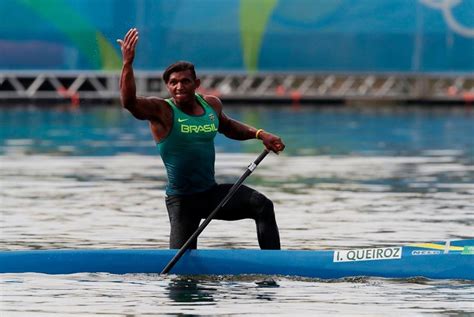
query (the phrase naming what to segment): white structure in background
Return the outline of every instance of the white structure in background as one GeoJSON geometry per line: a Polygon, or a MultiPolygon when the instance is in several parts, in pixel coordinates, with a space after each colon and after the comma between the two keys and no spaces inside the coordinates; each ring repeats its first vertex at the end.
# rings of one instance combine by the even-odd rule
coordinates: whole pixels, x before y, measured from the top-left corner
{"type": "MultiPolygon", "coordinates": [[[[343,102],[355,100],[377,100],[411,102],[474,102],[474,74],[436,74],[388,73],[384,74],[354,73],[258,73],[252,74],[228,73],[201,73],[201,92],[214,94],[228,101],[246,101],[250,100],[263,101],[336,101],[343,102]]],[[[119,73],[87,72],[35,72],[0,73],[0,99],[5,102],[24,101],[52,101],[56,100],[87,101],[111,102],[119,100],[119,73]]],[[[164,97],[168,95],[166,88],[161,78],[161,72],[136,72],[137,93],[141,95],[148,96],[152,95],[164,97]]]]}

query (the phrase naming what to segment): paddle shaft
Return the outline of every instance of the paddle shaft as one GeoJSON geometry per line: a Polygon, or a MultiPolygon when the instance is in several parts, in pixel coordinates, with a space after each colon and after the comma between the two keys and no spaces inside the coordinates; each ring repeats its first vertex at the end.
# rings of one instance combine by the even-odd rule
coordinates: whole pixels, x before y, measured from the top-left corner
{"type": "Polygon", "coordinates": [[[245,172],[239,179],[231,188],[227,194],[224,198],[192,235],[170,261],[162,271],[161,274],[167,274],[174,266],[179,260],[193,242],[207,226],[211,221],[216,214],[232,197],[242,184],[247,177],[253,172],[258,165],[265,157],[269,152],[266,148],[255,160],[254,162],[250,164],[245,172]]]}

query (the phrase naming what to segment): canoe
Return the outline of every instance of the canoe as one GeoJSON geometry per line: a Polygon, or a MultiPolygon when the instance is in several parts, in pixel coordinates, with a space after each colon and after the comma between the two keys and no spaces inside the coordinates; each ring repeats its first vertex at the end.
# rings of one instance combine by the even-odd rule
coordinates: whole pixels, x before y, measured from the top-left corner
{"type": "MultiPolygon", "coordinates": [[[[422,277],[432,279],[457,279],[474,280],[474,240],[457,240],[444,242],[422,243],[391,247],[358,248],[341,250],[245,250],[241,249],[211,250],[188,250],[169,273],[183,275],[232,275],[251,274],[295,276],[328,279],[362,276],[397,278],[422,277]]],[[[82,249],[80,250],[52,250],[0,251],[0,273],[20,273],[31,272],[51,274],[67,274],[85,272],[106,272],[114,274],[141,273],[159,273],[178,250],[149,250],[141,249],[113,250],[82,249]]]]}

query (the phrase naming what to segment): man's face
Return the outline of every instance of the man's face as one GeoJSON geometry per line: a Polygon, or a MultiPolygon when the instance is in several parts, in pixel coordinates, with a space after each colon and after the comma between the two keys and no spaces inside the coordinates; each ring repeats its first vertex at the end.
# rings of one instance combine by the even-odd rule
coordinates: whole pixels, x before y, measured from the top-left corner
{"type": "Polygon", "coordinates": [[[190,70],[185,70],[171,73],[168,83],[166,84],[169,92],[171,96],[177,104],[189,103],[193,101],[195,97],[194,98],[195,90],[200,86],[200,80],[194,78],[190,70]]]}

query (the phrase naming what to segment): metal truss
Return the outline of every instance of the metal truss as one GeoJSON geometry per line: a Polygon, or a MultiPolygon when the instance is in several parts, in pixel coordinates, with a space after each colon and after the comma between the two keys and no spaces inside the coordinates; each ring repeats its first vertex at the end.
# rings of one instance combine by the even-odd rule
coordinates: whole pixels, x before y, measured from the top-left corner
{"type": "MultiPolygon", "coordinates": [[[[437,102],[474,102],[474,74],[423,74],[401,73],[374,74],[354,73],[257,73],[253,74],[233,73],[201,73],[201,92],[214,94],[225,100],[243,101],[247,100],[295,102],[304,101],[308,102],[366,100],[437,102]]],[[[89,72],[0,72],[0,101],[17,101],[66,100],[70,98],[72,102],[87,101],[117,101],[119,97],[119,73],[89,72]]],[[[161,73],[149,72],[135,72],[137,93],[146,96],[167,96],[166,87],[161,78],[161,73]]]]}

